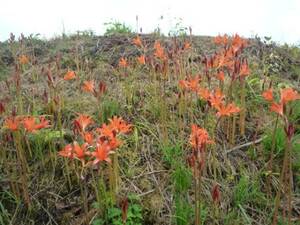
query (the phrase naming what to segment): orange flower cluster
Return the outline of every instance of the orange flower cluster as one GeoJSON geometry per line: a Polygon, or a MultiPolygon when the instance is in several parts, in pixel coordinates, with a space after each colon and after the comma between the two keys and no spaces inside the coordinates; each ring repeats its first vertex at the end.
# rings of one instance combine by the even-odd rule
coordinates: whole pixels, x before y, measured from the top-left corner
{"type": "MultiPolygon", "coordinates": [[[[135,45],[139,48],[141,49],[139,50],[145,53],[146,49],[143,44],[141,39],[138,35],[137,37],[132,40],[134,41],[132,41],[134,45],[135,45]]],[[[145,65],[146,63],[146,58],[145,54],[142,54],[136,58],[138,63],[141,65],[145,65]]]]}
{"type": "Polygon", "coordinates": [[[298,100],[300,99],[300,95],[297,91],[290,88],[281,89],[281,93],[280,100],[278,103],[274,100],[273,91],[271,88],[262,93],[262,95],[264,98],[266,100],[271,103],[270,110],[274,112],[279,114],[280,116],[284,116],[284,111],[286,104],[293,101],[298,100]]]}
{"type": "Polygon", "coordinates": [[[232,52],[228,50],[225,50],[215,55],[214,60],[212,66],[212,68],[215,68],[220,69],[218,68],[228,69],[229,71],[233,71],[234,69],[234,65],[233,54],[232,52]]]}
{"type": "Polygon", "coordinates": [[[180,80],[179,83],[179,87],[184,90],[188,90],[197,93],[200,98],[208,102],[211,106],[217,110],[217,114],[215,114],[219,117],[226,116],[231,116],[231,115],[239,112],[240,110],[234,103],[230,103],[226,105],[225,104],[224,99],[225,101],[225,97],[219,88],[212,92],[211,93],[208,89],[200,87],[200,76],[197,76],[193,78],[190,77],[185,80],[180,80]]]}
{"type": "Polygon", "coordinates": [[[218,106],[217,111],[218,109],[217,115],[218,117],[227,116],[231,116],[233,114],[240,112],[239,106],[238,108],[234,103],[230,103],[226,105],[225,105],[222,103],[218,106]]]}
{"type": "Polygon", "coordinates": [[[231,44],[231,47],[235,49],[236,50],[240,50],[238,49],[245,48],[247,46],[247,42],[246,40],[242,38],[237,34],[232,38],[231,42],[230,44],[230,39],[227,34],[223,35],[224,36],[219,35],[214,38],[214,42],[215,44],[225,46],[225,47],[231,44]]]}
{"type": "Polygon", "coordinates": [[[87,151],[88,144],[84,143],[84,144],[80,146],[75,140],[73,143],[74,144],[69,144],[64,147],[59,153],[60,156],[69,158],[71,159],[76,158],[83,162],[84,164],[84,159],[86,155],[90,155],[90,153],[91,152],[87,151]]]}
{"type": "MultiPolygon", "coordinates": [[[[147,58],[148,60],[146,60],[146,57],[147,48],[143,43],[140,37],[141,36],[138,36],[132,40],[132,43],[138,48],[141,53],[138,57],[137,55],[136,61],[141,65],[144,65],[149,61],[150,65],[154,66],[153,65],[152,57],[147,58]]],[[[156,40],[154,44],[154,57],[162,61],[162,64],[160,70],[165,71],[168,66],[168,60],[167,60],[169,56],[166,54],[166,50],[165,49],[162,45],[160,41],[156,40]]],[[[187,50],[191,49],[191,44],[189,41],[185,41],[178,52],[182,53],[187,50]]],[[[128,67],[129,64],[128,64],[127,60],[122,57],[119,61],[119,67],[128,67]]]]}
{"type": "Polygon", "coordinates": [[[184,90],[186,89],[187,90],[194,91],[192,92],[197,92],[199,89],[200,88],[199,83],[201,79],[200,76],[196,76],[193,78],[194,77],[189,77],[185,80],[180,80],[179,83],[179,87],[184,90]]]}
{"type": "Polygon", "coordinates": [[[214,143],[212,139],[209,136],[208,132],[203,128],[198,127],[196,124],[192,124],[191,128],[191,132],[190,136],[189,141],[192,147],[192,153],[188,158],[189,164],[193,169],[194,176],[197,178],[200,175],[197,173],[203,170],[206,160],[206,148],[207,144],[212,144],[214,143]]]}
{"type": "Polygon", "coordinates": [[[229,37],[228,39],[228,35],[224,34],[226,35],[220,36],[222,35],[219,35],[214,38],[214,43],[218,45],[225,45],[223,46],[227,45],[229,37]]]}
{"type": "Polygon", "coordinates": [[[242,58],[241,54],[243,50],[247,45],[247,41],[236,34],[236,35],[231,38],[226,35],[222,36],[218,36],[214,38],[214,42],[218,45],[223,46],[220,50],[210,57],[206,57],[203,61],[205,68],[206,72],[212,69],[216,69],[220,70],[216,77],[216,78],[224,82],[225,76],[224,70],[226,70],[232,75],[231,79],[236,79],[238,74],[241,78],[247,76],[250,74],[250,70],[247,61],[242,58]]]}
{"type": "Polygon", "coordinates": [[[225,97],[222,93],[220,89],[218,89],[211,93],[208,100],[211,106],[215,108],[217,111],[217,117],[221,117],[230,116],[233,114],[240,112],[240,109],[234,103],[230,103],[226,105],[224,101],[225,97]]]}
{"type": "Polygon", "coordinates": [[[12,131],[16,131],[20,129],[22,127],[24,128],[26,132],[30,133],[34,133],[38,130],[49,127],[49,120],[47,120],[43,117],[42,116],[38,119],[40,120],[38,122],[35,117],[31,116],[14,116],[6,119],[4,123],[4,127],[12,131]]]}
{"type": "Polygon", "coordinates": [[[190,143],[194,150],[198,150],[202,151],[204,150],[206,145],[214,143],[210,138],[208,132],[203,128],[198,127],[196,124],[192,124],[191,129],[190,139],[190,143]]]}
{"type": "Polygon", "coordinates": [[[95,128],[91,132],[86,131],[87,127],[94,123],[91,117],[83,114],[79,114],[79,115],[74,121],[74,130],[80,134],[83,144],[79,145],[76,141],[71,144],[66,145],[58,154],[63,157],[80,160],[83,166],[93,165],[97,164],[102,161],[111,162],[109,155],[115,153],[115,151],[122,143],[118,136],[121,134],[126,134],[131,131],[132,125],[125,122],[122,118],[114,116],[112,119],[110,119],[108,124],[103,124],[101,127],[95,128]]]}

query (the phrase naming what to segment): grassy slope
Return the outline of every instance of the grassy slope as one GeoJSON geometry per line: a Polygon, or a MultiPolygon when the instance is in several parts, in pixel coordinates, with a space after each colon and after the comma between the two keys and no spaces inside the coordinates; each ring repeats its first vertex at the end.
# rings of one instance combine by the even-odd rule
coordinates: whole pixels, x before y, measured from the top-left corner
{"type": "MultiPolygon", "coordinates": [[[[128,193],[135,193],[140,199],[145,224],[162,224],[181,223],[174,215],[189,219],[192,217],[193,193],[191,186],[191,174],[186,162],[186,154],[189,150],[188,139],[191,123],[196,122],[201,125],[203,121],[203,114],[200,103],[196,101],[189,102],[190,106],[185,115],[184,127],[179,127],[178,102],[175,92],[178,92],[178,82],[172,78],[162,87],[150,77],[154,75],[145,67],[138,66],[130,68],[125,76],[116,68],[120,57],[133,58],[140,53],[131,43],[131,37],[125,36],[102,37],[80,36],[60,38],[48,41],[27,40],[24,51],[35,55],[37,60],[34,66],[26,68],[22,77],[25,111],[29,114],[46,114],[41,95],[47,87],[47,81],[41,69],[49,66],[55,71],[55,59],[58,54],[61,68],[60,77],[67,68],[75,70],[80,79],[67,83],[62,83],[60,89],[64,104],[62,111],[62,118],[66,144],[72,137],[72,120],[78,112],[89,114],[99,123],[104,122],[113,115],[119,115],[135,125],[134,133],[128,137],[125,144],[120,150],[120,168],[122,180],[120,187],[120,196],[124,196],[128,193]],[[82,81],[89,79],[106,82],[108,90],[101,103],[100,115],[97,101],[90,95],[82,92],[79,87],[82,81]]],[[[265,188],[265,168],[271,139],[267,138],[257,144],[250,144],[245,147],[234,150],[227,154],[224,152],[242,144],[264,137],[269,134],[275,119],[268,111],[267,106],[260,96],[264,84],[272,80],[274,87],[292,86],[299,89],[300,69],[300,54],[298,48],[279,47],[272,44],[265,44],[253,39],[246,53],[251,66],[251,75],[248,80],[247,91],[247,110],[246,137],[237,136],[235,145],[217,146],[219,180],[222,195],[221,208],[217,215],[210,209],[211,201],[210,193],[213,181],[210,167],[203,183],[202,195],[204,200],[202,214],[205,224],[212,224],[215,219],[222,224],[266,224],[270,221],[273,201],[268,199],[265,188]]],[[[33,209],[29,212],[11,195],[7,168],[14,165],[0,159],[0,194],[0,215],[5,224],[8,220],[25,224],[80,224],[83,213],[76,176],[72,176],[72,187],[68,187],[63,160],[57,157],[56,151],[62,146],[54,130],[31,137],[32,145],[39,143],[35,149],[42,148],[42,155],[31,158],[29,162],[30,168],[29,190],[33,200],[33,209]]],[[[197,73],[201,64],[202,56],[216,51],[210,37],[192,37],[193,50],[187,54],[185,59],[189,64],[189,72],[197,73]]],[[[1,55],[0,68],[1,89],[0,100],[9,99],[7,107],[9,112],[16,101],[5,86],[4,79],[11,79],[10,71],[14,70],[7,64],[12,60],[7,43],[1,43],[0,48],[1,55]]],[[[294,174],[295,182],[295,216],[299,216],[300,200],[299,191],[300,181],[299,168],[300,154],[298,150],[295,154],[294,174]]],[[[283,143],[278,142],[276,165],[281,165],[283,143]]],[[[95,200],[91,183],[87,180],[89,205],[95,200]]],[[[277,187],[279,171],[277,167],[272,177],[273,188],[277,187]]],[[[157,37],[148,35],[142,38],[151,46],[157,37]]],[[[13,151],[13,147],[4,141],[4,130],[2,130],[2,146],[13,151]]],[[[207,127],[210,131],[213,127],[213,122],[209,117],[207,127]]],[[[172,42],[167,38],[163,38],[168,47],[172,42]]],[[[299,109],[294,119],[299,122],[299,109]]],[[[19,51],[19,46],[15,46],[15,50],[19,51]]]]}

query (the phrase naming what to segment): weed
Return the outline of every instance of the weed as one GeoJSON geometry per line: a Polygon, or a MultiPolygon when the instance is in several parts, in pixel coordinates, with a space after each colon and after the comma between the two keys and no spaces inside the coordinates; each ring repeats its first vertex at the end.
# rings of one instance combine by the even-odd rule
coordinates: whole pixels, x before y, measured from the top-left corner
{"type": "Polygon", "coordinates": [[[251,181],[250,182],[250,178],[244,175],[239,180],[233,191],[233,203],[235,207],[238,207],[239,205],[243,206],[247,204],[254,204],[264,206],[267,202],[265,195],[261,192],[258,181],[251,179],[251,181]]]}
{"type": "Polygon", "coordinates": [[[103,123],[107,122],[109,118],[113,117],[114,116],[119,114],[120,112],[120,107],[118,102],[114,100],[104,100],[102,103],[101,110],[100,114],[101,118],[100,122],[103,123]]]}
{"type": "Polygon", "coordinates": [[[140,200],[133,195],[129,195],[128,200],[128,207],[126,210],[126,219],[124,219],[124,213],[120,207],[115,206],[107,209],[107,219],[106,221],[102,219],[97,218],[93,220],[93,225],[104,225],[108,224],[117,225],[141,225],[143,220],[142,211],[141,205],[137,202],[140,200]]]}
{"type": "Polygon", "coordinates": [[[133,33],[132,29],[127,25],[124,23],[117,21],[111,21],[103,24],[107,27],[106,28],[105,35],[112,35],[125,34],[129,34],[133,33]]]}

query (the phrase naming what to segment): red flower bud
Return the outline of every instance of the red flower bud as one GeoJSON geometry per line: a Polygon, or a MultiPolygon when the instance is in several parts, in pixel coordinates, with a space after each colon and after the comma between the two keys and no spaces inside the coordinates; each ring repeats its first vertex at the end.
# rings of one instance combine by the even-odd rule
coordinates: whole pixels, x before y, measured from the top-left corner
{"type": "Polygon", "coordinates": [[[211,192],[212,198],[214,203],[218,203],[220,202],[221,194],[219,189],[219,185],[218,184],[214,184],[214,185],[211,192]]]}
{"type": "Polygon", "coordinates": [[[289,141],[291,140],[293,136],[295,131],[295,127],[291,124],[290,123],[286,129],[285,127],[285,131],[286,135],[287,136],[289,141]]]}
{"type": "Polygon", "coordinates": [[[128,199],[126,196],[121,202],[122,219],[122,220],[125,225],[127,219],[127,215],[128,207],[129,203],[128,205],[128,199]]]}
{"type": "Polygon", "coordinates": [[[4,113],[5,112],[5,108],[4,103],[0,102],[0,114],[4,113]]]}

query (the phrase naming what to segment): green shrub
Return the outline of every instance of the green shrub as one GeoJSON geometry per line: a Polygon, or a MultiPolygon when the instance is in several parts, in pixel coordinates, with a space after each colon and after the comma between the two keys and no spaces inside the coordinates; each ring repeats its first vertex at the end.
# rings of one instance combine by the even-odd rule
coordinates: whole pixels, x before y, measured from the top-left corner
{"type": "Polygon", "coordinates": [[[111,36],[109,35],[125,34],[129,34],[133,33],[132,28],[124,23],[122,23],[118,21],[112,21],[103,24],[107,27],[106,28],[105,35],[111,36]]]}

